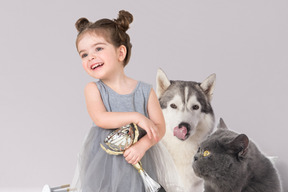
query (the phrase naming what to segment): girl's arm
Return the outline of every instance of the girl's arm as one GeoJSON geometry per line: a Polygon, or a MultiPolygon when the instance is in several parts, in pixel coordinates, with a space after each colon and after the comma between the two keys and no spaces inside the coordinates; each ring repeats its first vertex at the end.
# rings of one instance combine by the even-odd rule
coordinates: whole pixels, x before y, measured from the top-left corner
{"type": "Polygon", "coordinates": [[[93,82],[89,82],[85,88],[85,98],[88,112],[91,118],[96,125],[102,128],[107,129],[116,128],[127,125],[127,124],[134,123],[146,130],[148,137],[149,138],[154,137],[156,141],[157,139],[158,141],[158,134],[157,127],[146,117],[140,113],[136,112],[107,112],[107,111],[104,105],[99,91],[97,85],[93,82]]]}
{"type": "Polygon", "coordinates": [[[137,162],[141,160],[147,150],[158,142],[164,136],[166,131],[166,127],[164,117],[157,97],[153,89],[151,89],[151,91],[148,102],[148,113],[151,121],[154,123],[158,130],[159,136],[158,134],[159,140],[157,141],[150,139],[149,139],[148,135],[146,135],[133,145],[124,152],[124,156],[127,162],[132,164],[136,164],[137,162]]]}

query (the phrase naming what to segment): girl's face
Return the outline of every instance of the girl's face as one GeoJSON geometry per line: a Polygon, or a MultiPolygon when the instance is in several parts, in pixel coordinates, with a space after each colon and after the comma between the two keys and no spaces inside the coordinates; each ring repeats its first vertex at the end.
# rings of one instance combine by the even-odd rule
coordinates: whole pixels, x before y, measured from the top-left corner
{"type": "Polygon", "coordinates": [[[83,67],[88,74],[96,79],[100,79],[104,80],[116,74],[119,70],[123,69],[123,61],[125,57],[123,59],[123,47],[116,48],[111,44],[106,41],[103,37],[95,34],[85,33],[82,37],[78,42],[78,51],[81,58],[83,67]]]}

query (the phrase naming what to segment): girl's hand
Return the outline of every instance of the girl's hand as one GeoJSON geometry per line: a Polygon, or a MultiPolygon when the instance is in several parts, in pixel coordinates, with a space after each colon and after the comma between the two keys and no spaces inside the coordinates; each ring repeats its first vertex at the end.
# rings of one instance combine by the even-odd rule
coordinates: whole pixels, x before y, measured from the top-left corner
{"type": "Polygon", "coordinates": [[[127,149],[125,151],[123,155],[124,156],[126,161],[131,164],[133,165],[137,163],[141,160],[144,155],[146,151],[145,147],[140,145],[139,143],[136,143],[127,149]]]}
{"type": "Polygon", "coordinates": [[[138,121],[137,125],[142,128],[146,131],[149,139],[151,139],[153,137],[158,143],[159,139],[159,131],[157,127],[151,120],[144,116],[142,116],[142,118],[138,121]]]}

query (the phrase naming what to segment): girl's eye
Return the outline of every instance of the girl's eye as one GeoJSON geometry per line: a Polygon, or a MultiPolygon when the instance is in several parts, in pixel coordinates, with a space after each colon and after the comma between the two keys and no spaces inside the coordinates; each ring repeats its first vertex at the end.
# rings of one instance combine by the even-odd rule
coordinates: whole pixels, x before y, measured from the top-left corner
{"type": "Polygon", "coordinates": [[[84,58],[88,56],[88,54],[83,54],[82,53],[81,58],[84,58]]]}
{"type": "Polygon", "coordinates": [[[96,51],[100,51],[104,49],[100,47],[98,47],[97,46],[96,51]]]}
{"type": "Polygon", "coordinates": [[[205,150],[203,154],[204,158],[205,157],[210,155],[210,152],[207,150],[205,150]]]}

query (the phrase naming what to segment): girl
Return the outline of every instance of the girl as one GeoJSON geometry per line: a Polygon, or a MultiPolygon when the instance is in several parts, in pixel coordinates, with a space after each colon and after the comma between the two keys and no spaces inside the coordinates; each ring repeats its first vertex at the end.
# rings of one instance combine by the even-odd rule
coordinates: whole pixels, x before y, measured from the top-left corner
{"type": "Polygon", "coordinates": [[[77,171],[72,184],[72,188],[77,188],[77,191],[86,192],[139,192],[144,191],[144,185],[140,175],[137,171],[131,164],[135,164],[141,160],[144,169],[154,180],[159,182],[166,190],[175,191],[178,185],[177,180],[175,176],[173,164],[167,152],[158,142],[165,135],[165,124],[162,112],[156,95],[151,86],[143,82],[135,80],[125,75],[124,68],[128,63],[131,55],[131,47],[130,38],[126,31],[133,20],[133,16],[128,11],[120,11],[118,18],[114,20],[106,19],[101,19],[93,23],[89,22],[86,18],[80,18],[75,24],[78,31],[78,35],[76,41],[77,50],[81,58],[83,67],[87,73],[99,81],[88,83],[85,89],[85,96],[88,112],[93,122],[93,126],[85,140],[83,148],[80,154],[77,171]],[[125,151],[123,156],[108,155],[100,146],[109,133],[115,129],[130,123],[136,123],[140,129],[139,141],[125,151]],[[173,171],[168,174],[163,174],[163,168],[167,167],[173,171]]]}

